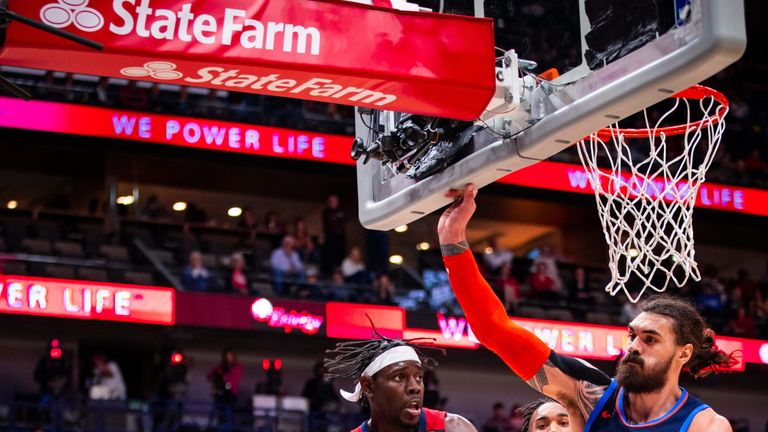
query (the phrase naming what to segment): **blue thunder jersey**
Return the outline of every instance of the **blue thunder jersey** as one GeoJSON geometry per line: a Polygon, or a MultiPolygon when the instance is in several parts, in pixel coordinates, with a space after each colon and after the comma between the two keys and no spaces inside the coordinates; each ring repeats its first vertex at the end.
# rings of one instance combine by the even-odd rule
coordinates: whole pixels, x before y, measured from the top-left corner
{"type": "Polygon", "coordinates": [[[689,394],[685,389],[681,388],[682,395],[671,409],[660,417],[651,421],[639,424],[630,424],[625,413],[624,404],[624,390],[614,379],[601,398],[586,423],[584,432],[604,431],[609,432],[624,432],[628,431],[641,432],[683,432],[687,431],[694,417],[700,412],[710,407],[689,394]]]}

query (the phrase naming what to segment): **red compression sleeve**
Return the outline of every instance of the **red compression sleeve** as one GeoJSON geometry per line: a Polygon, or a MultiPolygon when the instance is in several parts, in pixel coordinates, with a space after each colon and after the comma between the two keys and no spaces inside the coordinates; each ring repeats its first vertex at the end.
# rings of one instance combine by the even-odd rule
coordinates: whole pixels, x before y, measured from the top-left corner
{"type": "Polygon", "coordinates": [[[452,288],[476,337],[489,349],[498,355],[518,376],[527,381],[535,375],[545,363],[551,352],[550,348],[536,336],[510,320],[503,306],[481,274],[471,251],[467,250],[461,254],[444,257],[444,260],[452,288]]]}

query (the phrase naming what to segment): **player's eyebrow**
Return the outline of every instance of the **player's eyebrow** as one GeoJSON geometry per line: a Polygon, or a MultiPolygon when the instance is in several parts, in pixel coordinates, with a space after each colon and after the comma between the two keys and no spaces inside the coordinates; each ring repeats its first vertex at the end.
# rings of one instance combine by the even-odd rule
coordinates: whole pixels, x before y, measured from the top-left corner
{"type": "Polygon", "coordinates": [[[628,326],[630,332],[637,334],[638,333],[648,333],[660,336],[662,336],[660,332],[654,329],[641,329],[640,331],[636,331],[634,327],[630,325],[631,326],[628,326]]]}

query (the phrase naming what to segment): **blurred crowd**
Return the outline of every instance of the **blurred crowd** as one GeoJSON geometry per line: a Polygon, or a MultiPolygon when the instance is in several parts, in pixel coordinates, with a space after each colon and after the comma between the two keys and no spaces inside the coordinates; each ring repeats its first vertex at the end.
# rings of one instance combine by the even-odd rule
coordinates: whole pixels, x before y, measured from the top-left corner
{"type": "Polygon", "coordinates": [[[290,370],[308,377],[298,393],[292,394],[285,387],[283,377],[284,366],[279,358],[263,359],[260,371],[249,370],[238,359],[237,353],[231,348],[222,349],[220,361],[211,365],[199,365],[208,368],[204,375],[190,373],[196,366],[194,359],[177,349],[158,357],[152,375],[152,389],[141,389],[138,382],[130,383],[121,370],[131,366],[125,357],[121,360],[102,351],[96,351],[79,359],[72,358],[72,353],[64,348],[58,339],[51,339],[35,367],[33,378],[38,388],[38,395],[17,395],[17,404],[26,412],[18,414],[19,420],[39,429],[54,431],[86,429],[92,415],[105,415],[103,410],[107,407],[110,416],[123,415],[122,426],[155,432],[198,431],[221,431],[254,430],[254,424],[261,424],[260,430],[269,431],[276,429],[268,423],[277,406],[270,409],[263,401],[273,401],[277,398],[292,398],[293,406],[284,408],[304,414],[311,431],[325,431],[330,424],[343,424],[348,417],[356,420],[360,413],[351,406],[342,408],[338,391],[334,382],[325,378],[322,362],[317,362],[311,371],[290,370]],[[197,400],[188,392],[195,385],[193,376],[204,376],[210,391],[210,400],[197,400]],[[130,400],[133,405],[140,403],[147,407],[141,411],[148,417],[132,426],[130,416],[125,417],[130,400]],[[244,376],[255,373],[255,387],[250,389],[243,388],[244,376]],[[84,368],[77,374],[75,368],[78,363],[84,368]],[[74,379],[77,375],[84,377],[79,383],[74,379]]]}

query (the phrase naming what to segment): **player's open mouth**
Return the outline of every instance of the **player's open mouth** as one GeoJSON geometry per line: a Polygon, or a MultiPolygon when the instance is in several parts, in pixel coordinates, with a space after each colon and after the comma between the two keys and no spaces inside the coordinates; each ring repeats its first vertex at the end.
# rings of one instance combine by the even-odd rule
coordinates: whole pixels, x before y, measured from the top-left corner
{"type": "Polygon", "coordinates": [[[411,415],[415,416],[419,416],[421,413],[421,404],[419,401],[415,400],[407,404],[405,408],[407,412],[411,415]]]}

